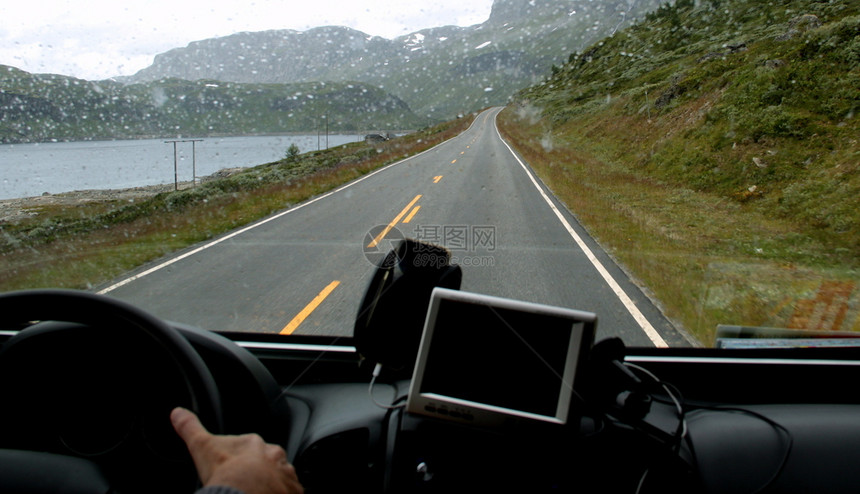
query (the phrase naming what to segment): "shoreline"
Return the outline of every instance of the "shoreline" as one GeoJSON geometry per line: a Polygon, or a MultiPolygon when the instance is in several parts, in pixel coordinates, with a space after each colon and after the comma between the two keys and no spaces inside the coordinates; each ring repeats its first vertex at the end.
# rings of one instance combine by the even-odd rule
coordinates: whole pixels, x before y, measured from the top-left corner
{"type": "MultiPolygon", "coordinates": [[[[0,199],[0,224],[11,223],[38,216],[40,208],[52,206],[72,207],[95,202],[108,202],[122,200],[132,202],[142,199],[147,199],[161,193],[172,192],[178,185],[178,190],[184,190],[194,187],[193,181],[184,181],[177,184],[171,183],[116,189],[89,189],[36,196],[7,199],[0,199]]],[[[245,169],[243,168],[230,168],[220,170],[214,174],[197,178],[197,185],[213,180],[228,177],[245,169]]]]}
{"type": "MultiPolygon", "coordinates": [[[[215,133],[197,136],[196,135],[178,136],[139,135],[123,137],[113,137],[101,136],[85,138],[70,137],[58,138],[49,138],[29,140],[6,140],[0,139],[0,145],[45,144],[87,142],[139,141],[144,140],[202,139],[221,139],[239,137],[300,137],[304,136],[315,137],[322,137],[326,135],[323,131],[309,131],[267,132],[245,134],[215,133]]],[[[414,129],[402,130],[378,130],[368,129],[357,131],[333,130],[329,128],[328,137],[339,136],[360,137],[375,133],[389,133],[393,135],[400,136],[416,132],[414,129]]]]}

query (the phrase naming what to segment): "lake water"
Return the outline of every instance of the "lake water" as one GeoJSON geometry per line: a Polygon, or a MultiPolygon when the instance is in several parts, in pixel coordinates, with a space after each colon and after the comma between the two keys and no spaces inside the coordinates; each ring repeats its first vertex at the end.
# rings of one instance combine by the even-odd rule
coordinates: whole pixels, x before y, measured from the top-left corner
{"type": "MultiPolygon", "coordinates": [[[[76,190],[125,188],[174,182],[174,144],[164,143],[165,139],[69,142],[0,145],[0,200],[41,195],[46,192],[53,194],[76,190]]],[[[196,177],[206,176],[225,168],[246,167],[272,162],[283,158],[289,145],[295,143],[302,153],[326,147],[326,136],[297,135],[292,136],[270,136],[207,138],[196,144],[196,177]]],[[[179,181],[191,181],[193,172],[192,142],[177,143],[179,181]]],[[[361,140],[364,136],[348,135],[328,135],[328,147],[361,140]]]]}

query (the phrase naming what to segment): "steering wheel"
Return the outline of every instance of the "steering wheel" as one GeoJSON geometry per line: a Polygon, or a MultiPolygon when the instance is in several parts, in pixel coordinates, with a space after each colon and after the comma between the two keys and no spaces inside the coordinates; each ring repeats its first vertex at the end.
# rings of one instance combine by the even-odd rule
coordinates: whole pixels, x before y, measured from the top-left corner
{"type": "Polygon", "coordinates": [[[181,405],[196,412],[207,429],[218,434],[222,429],[222,411],[216,383],[204,362],[183,335],[157,318],[120,300],[84,292],[65,290],[36,290],[0,294],[0,325],[5,329],[30,325],[9,339],[0,351],[0,455],[7,467],[0,467],[0,492],[11,485],[43,491],[57,471],[81,471],[81,461],[95,465],[87,489],[107,483],[111,488],[126,491],[191,491],[197,481],[197,473],[183,443],[175,434],[169,420],[170,409],[181,405]],[[47,484],[41,486],[25,485],[24,476],[36,472],[34,478],[47,484]]]}

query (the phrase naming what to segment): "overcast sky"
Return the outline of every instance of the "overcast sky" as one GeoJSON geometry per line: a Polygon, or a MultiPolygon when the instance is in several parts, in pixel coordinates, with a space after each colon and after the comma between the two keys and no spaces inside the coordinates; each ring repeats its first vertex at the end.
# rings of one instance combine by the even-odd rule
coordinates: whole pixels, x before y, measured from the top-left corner
{"type": "Polygon", "coordinates": [[[392,38],[428,27],[447,25],[467,26],[483,22],[489,17],[492,0],[303,0],[258,0],[254,1],[192,0],[3,0],[0,4],[0,64],[9,65],[34,73],[56,73],[94,80],[120,75],[130,75],[152,63],[154,55],[196,40],[227,35],[237,32],[276,29],[306,30],[313,27],[327,25],[349,26],[371,35],[392,38]]]}

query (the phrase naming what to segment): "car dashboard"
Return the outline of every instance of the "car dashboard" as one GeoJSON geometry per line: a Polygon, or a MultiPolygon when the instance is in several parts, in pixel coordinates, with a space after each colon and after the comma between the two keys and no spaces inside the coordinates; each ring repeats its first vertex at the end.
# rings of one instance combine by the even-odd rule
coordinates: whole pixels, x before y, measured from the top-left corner
{"type": "MultiPolygon", "coordinates": [[[[860,375],[860,366],[853,349],[732,351],[703,349],[623,349],[623,367],[639,378],[641,386],[632,388],[608,367],[591,367],[586,384],[577,391],[566,425],[514,421],[493,427],[463,424],[406,412],[404,407],[410,384],[410,371],[382,372],[371,388],[373,370],[346,338],[281,337],[243,334],[218,334],[179,324],[167,324],[197,353],[216,384],[222,434],[256,433],[285,448],[307,492],[456,492],[497,490],[619,492],[844,492],[860,486],[860,399],[850,386],[860,375]]],[[[17,460],[0,467],[0,485],[11,485],[5,477],[33,469],[39,472],[55,468],[59,463],[35,464],[28,451],[43,451],[59,457],[80,459],[106,472],[107,481],[118,491],[135,492],[161,486],[170,492],[191,492],[187,467],[177,466],[175,477],[168,467],[148,483],[136,483],[160,465],[177,463],[175,438],[158,437],[142,426],[145,442],[92,450],[68,445],[70,434],[85,437],[68,419],[60,442],[49,437],[57,430],[43,423],[76,416],[89,427],[109,422],[104,415],[87,418],[85,401],[98,398],[104,404],[124,395],[128,417],[146,417],[135,409],[134,394],[162,393],[145,385],[147,379],[132,379],[130,365],[145,365],[135,356],[146,349],[127,346],[98,346],[85,323],[40,323],[19,333],[6,326],[1,336],[0,366],[11,365],[10,348],[51,371],[47,387],[59,381],[58,373],[74,376],[83,351],[74,341],[83,340],[93,352],[87,358],[114,366],[109,379],[80,380],[75,392],[25,395],[38,402],[38,420],[4,415],[0,457],[17,460]],[[117,456],[123,447],[159,450],[158,440],[165,444],[154,463],[138,461],[142,456],[117,456]],[[60,351],[39,346],[38,334],[69,336],[60,351]],[[19,343],[26,332],[37,335],[26,340],[30,346],[19,343]],[[123,459],[134,458],[135,465],[117,465],[123,459]]],[[[31,382],[32,375],[5,372],[4,399],[23,390],[7,385],[13,380],[24,384],[23,388],[45,389],[46,382],[31,382]]],[[[16,408],[7,400],[2,413],[16,408]]],[[[168,405],[156,410],[167,415],[168,405]]]]}
{"type": "Polygon", "coordinates": [[[282,407],[289,414],[280,421],[291,424],[282,440],[308,492],[339,492],[356,489],[371,492],[454,492],[525,489],[531,492],[570,490],[601,492],[850,492],[860,481],[855,465],[860,458],[860,402],[844,385],[860,377],[860,367],[847,351],[763,351],[744,354],[703,349],[667,350],[631,349],[624,360],[657,375],[683,398],[685,431],[679,442],[672,441],[679,422],[677,408],[666,392],[654,392],[648,412],[640,417],[582,402],[567,425],[510,423],[496,428],[473,426],[407,413],[403,407],[411,381],[396,375],[375,384],[369,397],[370,368],[344,340],[339,340],[326,352],[319,343],[285,345],[281,354],[273,343],[244,341],[240,344],[272,371],[282,390],[282,407]]]}

